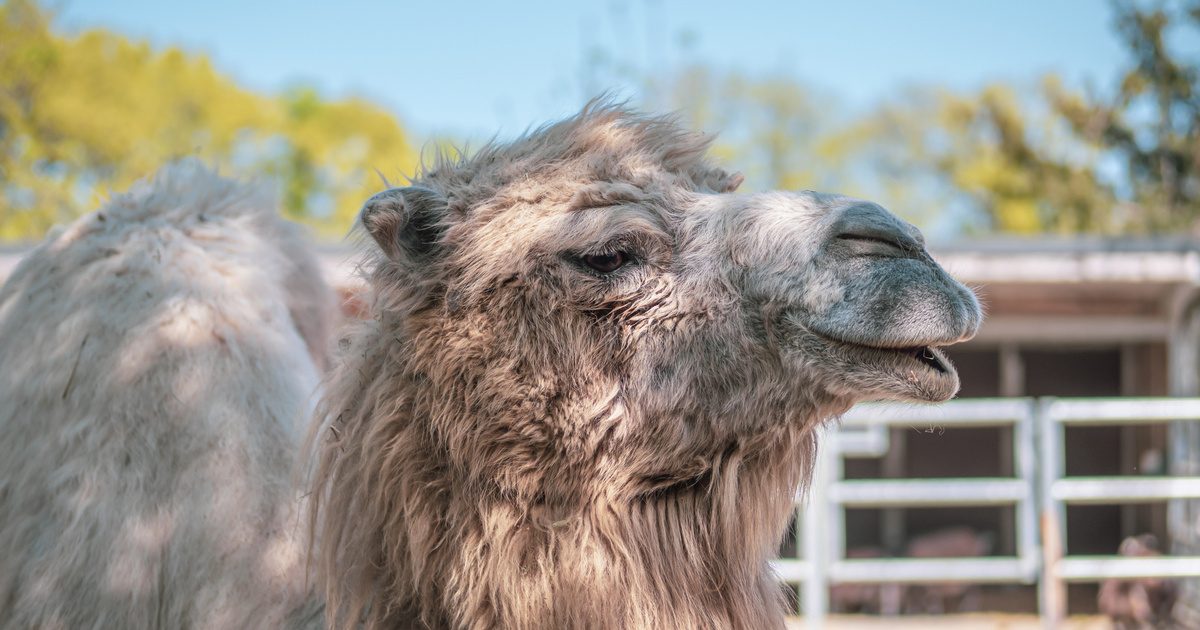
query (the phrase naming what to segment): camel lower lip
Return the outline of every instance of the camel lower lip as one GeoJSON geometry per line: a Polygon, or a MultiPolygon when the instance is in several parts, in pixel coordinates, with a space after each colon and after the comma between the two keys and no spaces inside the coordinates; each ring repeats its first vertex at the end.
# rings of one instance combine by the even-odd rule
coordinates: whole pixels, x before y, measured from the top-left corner
{"type": "Polygon", "coordinates": [[[924,401],[934,402],[948,399],[957,391],[958,385],[957,373],[941,350],[935,345],[897,348],[886,348],[863,346],[857,346],[864,353],[863,360],[876,366],[882,371],[900,378],[905,384],[900,389],[905,396],[924,401]]]}

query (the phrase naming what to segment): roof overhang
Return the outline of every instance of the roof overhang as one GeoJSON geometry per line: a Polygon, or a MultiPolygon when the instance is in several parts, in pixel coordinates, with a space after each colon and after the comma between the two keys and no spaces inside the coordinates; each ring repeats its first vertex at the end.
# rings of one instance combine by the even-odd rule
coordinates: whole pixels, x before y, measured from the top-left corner
{"type": "Polygon", "coordinates": [[[1175,324],[1175,318],[1181,307],[1195,296],[1200,283],[1200,243],[1180,238],[1146,239],[1079,239],[997,239],[958,243],[934,249],[934,257],[954,276],[977,290],[989,314],[975,342],[986,344],[1013,341],[1040,343],[1097,343],[1167,341],[1175,324]]]}

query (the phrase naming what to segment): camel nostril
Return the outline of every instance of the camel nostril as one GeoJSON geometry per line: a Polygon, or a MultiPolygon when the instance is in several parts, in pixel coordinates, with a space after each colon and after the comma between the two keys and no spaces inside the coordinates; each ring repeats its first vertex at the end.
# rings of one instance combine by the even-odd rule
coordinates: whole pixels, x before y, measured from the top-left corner
{"type": "Polygon", "coordinates": [[[854,233],[841,233],[836,238],[841,240],[880,244],[902,249],[906,249],[897,238],[890,238],[886,236],[854,233]]]}
{"type": "Polygon", "coordinates": [[[894,256],[910,256],[920,251],[919,245],[901,235],[883,232],[864,232],[855,231],[839,233],[835,238],[835,242],[846,244],[855,254],[894,256]]]}
{"type": "Polygon", "coordinates": [[[832,224],[829,233],[832,237],[829,242],[843,248],[848,248],[852,254],[909,257],[918,256],[923,250],[923,240],[918,229],[900,220],[878,205],[867,202],[855,202],[840,211],[840,214],[832,224]]]}

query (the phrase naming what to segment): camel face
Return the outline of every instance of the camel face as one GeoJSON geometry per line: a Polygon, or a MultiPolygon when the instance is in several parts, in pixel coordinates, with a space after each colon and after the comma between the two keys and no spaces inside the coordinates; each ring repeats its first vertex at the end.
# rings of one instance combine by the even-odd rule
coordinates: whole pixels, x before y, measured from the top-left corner
{"type": "Polygon", "coordinates": [[[441,303],[434,309],[440,341],[453,336],[455,347],[472,346],[482,339],[514,346],[504,356],[549,369],[543,380],[580,378],[575,389],[595,396],[598,382],[623,390],[614,395],[656,415],[695,414],[684,406],[722,407],[721,398],[763,400],[755,389],[768,382],[787,395],[852,402],[867,399],[942,401],[959,390],[957,372],[938,348],[971,338],[983,318],[974,294],[943,271],[927,252],[920,232],[874,203],[812,192],[741,195],[701,190],[679,191],[665,197],[627,182],[591,180],[541,202],[484,207],[482,221],[469,210],[457,220],[445,211],[449,201],[432,189],[416,186],[382,192],[365,205],[363,222],[378,236],[383,250],[403,263],[415,265],[414,275],[438,278],[441,303]]]}
{"type": "MultiPolygon", "coordinates": [[[[582,183],[559,181],[552,191],[531,195],[511,183],[477,206],[452,212],[453,195],[422,185],[384,191],[367,202],[362,219],[409,286],[422,287],[405,322],[414,359],[425,368],[437,396],[461,396],[490,422],[465,430],[456,423],[461,411],[433,414],[447,419],[442,434],[462,439],[450,449],[466,458],[477,448],[512,441],[522,463],[564,480],[553,493],[573,498],[591,493],[593,479],[576,468],[602,452],[619,453],[633,486],[687,479],[691,468],[661,462],[661,453],[706,457],[730,441],[768,436],[781,424],[809,424],[814,407],[838,412],[863,399],[939,401],[952,397],[960,387],[956,371],[938,348],[971,337],[982,320],[974,293],[948,276],[928,255],[919,232],[874,203],[809,192],[742,195],[700,188],[662,191],[668,174],[640,185],[592,172],[582,183]],[[527,452],[529,436],[535,436],[541,455],[527,452]]],[[[508,477],[501,469],[482,470],[477,457],[460,462],[485,478],[508,477]]],[[[541,481],[528,491],[548,493],[541,481]]]]}
{"type": "Polygon", "coordinates": [[[730,204],[739,216],[724,241],[733,243],[732,267],[745,269],[741,289],[752,303],[766,304],[779,315],[774,337],[797,371],[830,389],[860,399],[878,398],[932,402],[950,399],[959,388],[957,373],[938,347],[970,339],[983,319],[974,293],[950,277],[927,253],[921,232],[873,203],[835,195],[800,193],[758,195],[730,204]]]}

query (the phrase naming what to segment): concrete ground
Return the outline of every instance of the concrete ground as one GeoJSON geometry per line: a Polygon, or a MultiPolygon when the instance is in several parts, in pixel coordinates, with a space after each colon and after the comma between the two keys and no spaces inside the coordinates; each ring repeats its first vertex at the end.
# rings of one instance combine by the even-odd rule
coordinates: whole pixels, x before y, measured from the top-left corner
{"type": "MultiPolygon", "coordinates": [[[[830,615],[823,626],[825,630],[1024,630],[1042,630],[1043,626],[1036,615],[992,613],[970,613],[933,616],[897,616],[885,617],[861,615],[830,615]]],[[[1112,625],[1106,618],[1099,616],[1071,616],[1061,630],[1111,630],[1112,625]]],[[[797,630],[807,630],[802,618],[793,617],[789,619],[787,628],[797,630]]]]}

